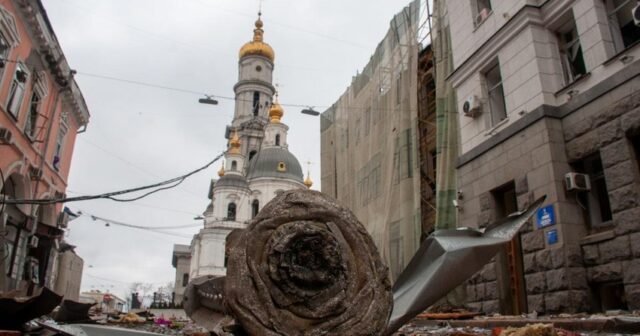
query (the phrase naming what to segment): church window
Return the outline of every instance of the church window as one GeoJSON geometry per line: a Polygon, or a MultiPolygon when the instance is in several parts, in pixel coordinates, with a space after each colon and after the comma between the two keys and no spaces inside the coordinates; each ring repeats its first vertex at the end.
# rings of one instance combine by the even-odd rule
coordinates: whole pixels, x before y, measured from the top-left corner
{"type": "Polygon", "coordinates": [[[285,172],[286,170],[286,166],[285,162],[281,161],[278,164],[278,168],[276,169],[280,172],[285,172]]]}
{"type": "Polygon", "coordinates": [[[253,114],[254,116],[258,116],[259,110],[259,104],[260,96],[260,92],[256,91],[254,91],[253,100],[253,114]]]}
{"type": "Polygon", "coordinates": [[[254,150],[252,150],[249,154],[249,160],[250,160],[254,157],[257,152],[254,150]]]}
{"type": "Polygon", "coordinates": [[[231,166],[231,170],[236,171],[237,169],[237,163],[234,159],[234,161],[232,161],[231,166]]]}
{"type": "Polygon", "coordinates": [[[257,199],[252,202],[252,218],[256,217],[259,211],[259,201],[257,199]]]}
{"type": "Polygon", "coordinates": [[[258,73],[259,72],[263,69],[262,68],[259,64],[258,67],[257,65],[255,69],[258,73]]]}
{"type": "Polygon", "coordinates": [[[275,144],[276,146],[280,146],[280,134],[277,134],[275,137],[275,144]]]}
{"type": "Polygon", "coordinates": [[[236,219],[236,204],[232,202],[228,204],[227,219],[228,220],[235,221],[236,219]]]}

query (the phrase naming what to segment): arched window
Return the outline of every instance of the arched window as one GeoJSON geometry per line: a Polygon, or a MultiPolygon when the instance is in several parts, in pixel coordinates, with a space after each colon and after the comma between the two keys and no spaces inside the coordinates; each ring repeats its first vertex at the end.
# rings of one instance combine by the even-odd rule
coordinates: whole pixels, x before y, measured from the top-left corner
{"type": "Polygon", "coordinates": [[[259,202],[256,198],[252,203],[252,218],[256,217],[259,211],[259,202]]]}
{"type": "Polygon", "coordinates": [[[232,202],[228,204],[227,220],[235,220],[236,218],[236,204],[232,202]]]}
{"type": "Polygon", "coordinates": [[[231,170],[235,170],[233,171],[237,170],[237,163],[234,159],[234,161],[232,161],[231,168],[231,170]]]}
{"type": "Polygon", "coordinates": [[[254,157],[257,152],[254,150],[252,150],[249,154],[249,160],[250,160],[254,157]]]}
{"type": "Polygon", "coordinates": [[[253,100],[253,115],[258,117],[259,109],[260,91],[254,91],[253,100]]]}
{"type": "Polygon", "coordinates": [[[275,139],[275,145],[278,146],[280,145],[280,134],[276,134],[275,139]]]}

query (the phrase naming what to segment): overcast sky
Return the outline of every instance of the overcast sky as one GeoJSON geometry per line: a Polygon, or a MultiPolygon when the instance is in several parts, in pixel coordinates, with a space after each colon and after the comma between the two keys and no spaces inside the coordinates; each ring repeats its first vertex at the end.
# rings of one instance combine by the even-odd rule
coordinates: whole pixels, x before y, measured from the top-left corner
{"type": "MultiPolygon", "coordinates": [[[[233,86],[237,80],[238,50],[251,39],[259,0],[44,0],[45,8],[71,67],[78,71],[77,79],[89,107],[91,117],[87,132],[77,136],[67,195],[99,193],[144,185],[181,175],[207,163],[225,148],[224,129],[233,117],[233,101],[221,99],[218,106],[198,104],[199,94],[167,90],[96,77],[104,76],[233,98],[233,86]]],[[[262,5],[265,39],[275,50],[274,81],[280,85],[280,103],[315,106],[320,112],[335,102],[350,84],[352,76],[364,67],[388,28],[392,17],[410,1],[354,0],[264,0],[262,5]]],[[[125,296],[131,282],[153,283],[157,286],[174,280],[175,272],[171,265],[173,243],[189,244],[198,227],[170,231],[176,235],[163,234],[105,224],[84,216],[71,222],[67,240],[77,246],[76,252],[86,261],[81,290],[97,289],[125,296]]],[[[151,226],[173,226],[199,223],[193,218],[202,213],[208,204],[207,194],[210,179],[215,177],[221,164],[217,164],[192,177],[180,186],[131,203],[120,203],[104,200],[66,204],[73,210],[136,225],[151,226]]],[[[306,173],[306,161],[311,161],[311,176],[318,190],[320,182],[320,144],[319,119],[300,113],[300,108],[285,106],[284,123],[289,125],[289,149],[301,162],[306,173]]]]}

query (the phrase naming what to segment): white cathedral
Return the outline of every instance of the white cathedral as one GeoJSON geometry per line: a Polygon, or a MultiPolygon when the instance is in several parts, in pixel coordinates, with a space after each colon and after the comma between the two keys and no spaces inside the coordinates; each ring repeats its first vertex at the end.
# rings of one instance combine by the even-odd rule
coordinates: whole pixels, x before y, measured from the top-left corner
{"type": "MultiPolygon", "coordinates": [[[[226,274],[226,260],[225,241],[228,234],[234,229],[247,227],[248,223],[260,210],[264,205],[281,192],[292,189],[311,188],[312,182],[307,174],[306,180],[299,162],[293,154],[289,152],[287,142],[288,126],[281,122],[284,112],[278,101],[276,89],[272,83],[272,75],[274,68],[274,51],[263,39],[263,24],[259,16],[255,24],[253,40],[241,47],[239,55],[239,78],[234,87],[236,99],[234,115],[231,125],[227,126],[225,137],[228,139],[228,148],[224,156],[225,160],[218,173],[219,178],[211,182],[209,193],[211,202],[204,213],[204,228],[193,238],[190,247],[189,279],[207,275],[222,276],[226,274]]],[[[182,272],[176,264],[176,254],[174,250],[174,266],[177,272],[176,281],[176,290],[182,272]]]]}

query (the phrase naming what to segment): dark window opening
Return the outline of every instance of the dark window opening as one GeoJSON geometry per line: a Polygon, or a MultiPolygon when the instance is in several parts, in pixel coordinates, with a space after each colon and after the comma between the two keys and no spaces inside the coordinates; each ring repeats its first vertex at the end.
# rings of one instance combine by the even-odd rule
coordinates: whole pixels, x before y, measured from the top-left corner
{"type": "Polygon", "coordinates": [[[232,221],[236,220],[236,204],[232,202],[233,203],[229,203],[228,207],[227,216],[227,220],[231,220],[232,221]]]}
{"type": "Polygon", "coordinates": [[[570,15],[566,22],[559,30],[557,34],[559,49],[565,85],[567,85],[573,82],[581,76],[587,73],[580,42],[573,15],[570,15]]]}
{"type": "Polygon", "coordinates": [[[506,104],[499,63],[498,62],[485,73],[485,78],[486,82],[490,108],[491,125],[493,126],[497,124],[501,121],[507,118],[506,104]]]}
{"type": "Polygon", "coordinates": [[[189,274],[187,273],[183,273],[182,283],[182,287],[186,287],[189,281],[189,274]]]}
{"type": "Polygon", "coordinates": [[[237,169],[237,163],[234,159],[234,161],[232,161],[231,166],[231,170],[236,171],[237,169]]]}
{"type": "Polygon", "coordinates": [[[475,8],[472,9],[476,12],[474,12],[474,22],[475,26],[477,26],[483,23],[487,18],[491,12],[492,11],[491,4],[490,0],[475,0],[475,8]]]}
{"type": "Polygon", "coordinates": [[[577,193],[577,200],[580,206],[583,210],[583,214],[590,229],[598,229],[612,219],[612,215],[609,201],[608,190],[606,184],[602,163],[599,153],[595,153],[581,160],[573,165],[576,172],[587,174],[591,183],[591,190],[587,192],[581,192],[577,193]]]}
{"type": "Polygon", "coordinates": [[[252,202],[252,218],[256,217],[258,215],[259,211],[259,202],[257,199],[252,202]]]}
{"type": "Polygon", "coordinates": [[[619,52],[629,47],[640,40],[640,27],[635,24],[632,13],[633,9],[637,4],[637,0],[607,0],[606,5],[609,25],[616,52],[619,52]]]}
{"type": "Polygon", "coordinates": [[[254,150],[252,150],[249,154],[249,160],[250,160],[255,156],[257,152],[254,150]]]}
{"type": "Polygon", "coordinates": [[[639,169],[640,171],[640,135],[637,136],[631,140],[634,148],[636,161],[637,162],[637,166],[639,169]]]}
{"type": "Polygon", "coordinates": [[[517,205],[517,200],[515,190],[515,182],[509,182],[509,183],[492,191],[492,194],[494,198],[496,207],[496,220],[499,220],[505,218],[518,210],[517,205]]]}
{"type": "Polygon", "coordinates": [[[254,116],[258,116],[259,111],[260,97],[260,92],[256,91],[255,90],[253,97],[253,114],[254,116]]]}
{"type": "Polygon", "coordinates": [[[277,134],[275,137],[275,144],[276,146],[280,146],[280,134],[277,134]]]}

